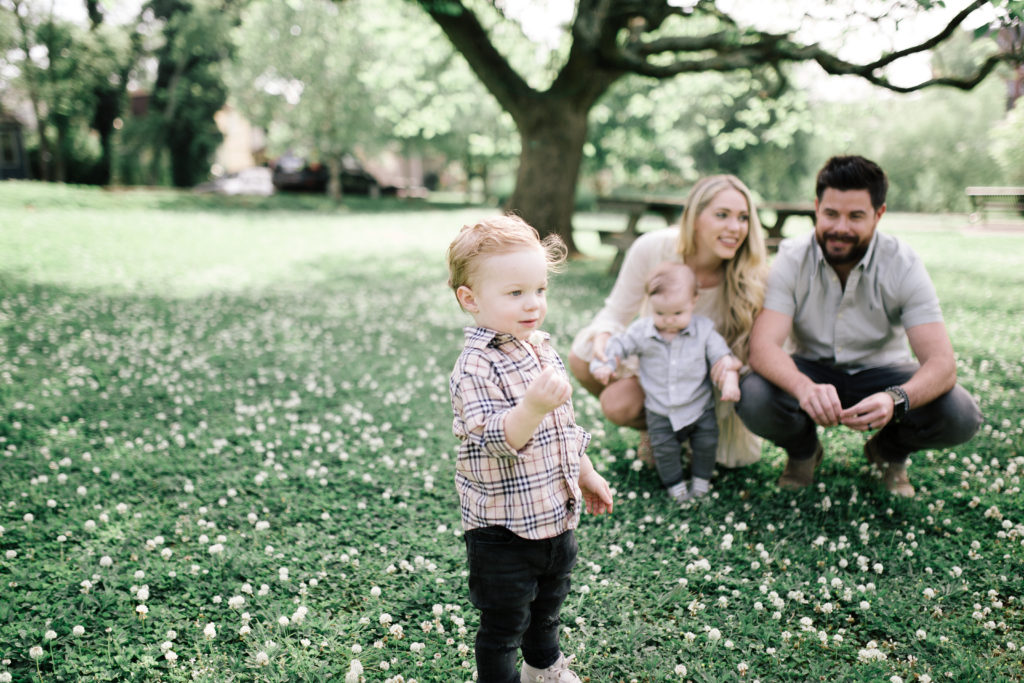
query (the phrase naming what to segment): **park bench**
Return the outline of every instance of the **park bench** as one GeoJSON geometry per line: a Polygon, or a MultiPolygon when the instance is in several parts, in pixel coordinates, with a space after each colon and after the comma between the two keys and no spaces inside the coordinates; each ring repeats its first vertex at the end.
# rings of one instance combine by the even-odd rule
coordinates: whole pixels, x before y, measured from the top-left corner
{"type": "MultiPolygon", "coordinates": [[[[680,199],[649,197],[602,197],[597,200],[598,208],[602,211],[619,212],[626,213],[627,219],[623,230],[599,230],[598,234],[602,244],[614,246],[618,249],[609,270],[612,275],[617,274],[627,250],[640,235],[639,225],[642,217],[648,213],[657,215],[663,218],[668,225],[678,221],[685,206],[685,201],[680,199]]],[[[790,216],[805,216],[814,221],[815,214],[813,203],[767,202],[758,205],[759,218],[765,231],[765,241],[769,250],[775,251],[783,237],[783,226],[790,216]],[[765,220],[764,213],[774,213],[774,220],[770,223],[765,220]]]]}
{"type": "Polygon", "coordinates": [[[982,186],[971,186],[966,188],[966,193],[971,203],[971,213],[969,217],[970,222],[974,223],[981,219],[983,223],[987,223],[989,210],[1009,211],[1024,216],[1024,187],[982,186]]]}

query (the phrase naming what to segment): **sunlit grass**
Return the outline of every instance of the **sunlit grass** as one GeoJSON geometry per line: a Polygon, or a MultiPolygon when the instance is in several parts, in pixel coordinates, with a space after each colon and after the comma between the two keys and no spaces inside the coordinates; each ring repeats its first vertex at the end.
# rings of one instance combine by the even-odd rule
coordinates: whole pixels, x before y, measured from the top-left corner
{"type": "MultiPolygon", "coordinates": [[[[445,286],[444,249],[459,225],[491,210],[376,205],[375,210],[269,199],[251,203],[155,191],[114,195],[90,189],[0,183],[0,658],[0,680],[262,680],[471,681],[476,613],[468,601],[457,505],[447,379],[467,321],[445,286]]],[[[576,392],[577,420],[595,435],[590,454],[618,492],[613,516],[583,519],[574,589],[565,606],[563,646],[589,681],[940,681],[1022,680],[1024,638],[1024,503],[1021,494],[1024,362],[1024,234],[971,231],[949,216],[921,225],[920,217],[887,216],[888,225],[922,253],[936,282],[959,358],[961,382],[980,399],[987,420],[980,435],[962,448],[916,454],[911,471],[920,495],[911,501],[889,499],[865,467],[858,434],[832,430],[819,485],[796,495],[776,489],[781,453],[772,447],[753,467],[718,473],[712,498],[684,512],[669,504],[652,471],[633,468],[635,434],[606,424],[594,399],[576,392]]],[[[548,328],[561,352],[608,294],[607,249],[582,232],[579,245],[596,257],[574,263],[552,282],[548,328]]],[[[622,217],[592,215],[580,224],[599,225],[622,217]]]]}

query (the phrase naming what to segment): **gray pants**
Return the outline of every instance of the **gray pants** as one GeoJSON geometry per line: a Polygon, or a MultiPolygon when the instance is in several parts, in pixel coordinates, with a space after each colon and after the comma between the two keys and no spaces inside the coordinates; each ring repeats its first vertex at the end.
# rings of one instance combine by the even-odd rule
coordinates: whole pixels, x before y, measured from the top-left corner
{"type": "Polygon", "coordinates": [[[695,422],[678,430],[674,430],[668,417],[648,411],[646,413],[647,426],[656,468],[663,485],[668,487],[678,483],[684,479],[681,444],[688,440],[691,448],[691,476],[710,480],[714,470],[718,439],[718,427],[713,404],[702,413],[695,422]]]}
{"type": "MultiPolygon", "coordinates": [[[[900,422],[890,422],[880,430],[876,441],[885,457],[892,462],[905,462],[909,454],[922,449],[951,447],[970,440],[980,427],[982,417],[976,402],[965,389],[956,384],[953,389],[924,406],[911,409],[900,422]]],[[[749,373],[741,382],[741,399],[736,405],[736,411],[748,429],[784,449],[792,459],[812,458],[818,443],[816,424],[800,407],[796,399],[755,373],[749,373]]],[[[844,408],[854,405],[867,396],[908,380],[919,368],[917,362],[869,369],[851,375],[830,365],[793,356],[798,368],[814,382],[834,385],[844,408]]]]}

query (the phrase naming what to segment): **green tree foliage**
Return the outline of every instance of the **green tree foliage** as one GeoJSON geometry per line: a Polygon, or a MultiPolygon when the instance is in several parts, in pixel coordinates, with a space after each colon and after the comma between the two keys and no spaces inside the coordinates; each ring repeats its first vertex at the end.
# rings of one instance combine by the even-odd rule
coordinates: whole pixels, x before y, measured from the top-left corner
{"type": "Polygon", "coordinates": [[[0,45],[4,46],[2,61],[9,72],[16,74],[6,88],[10,100],[26,100],[30,103],[36,120],[34,154],[38,173],[43,179],[76,182],[92,182],[96,180],[102,154],[90,134],[91,123],[95,120],[99,103],[98,92],[114,81],[110,74],[125,55],[126,41],[116,31],[88,30],[61,19],[38,4],[9,0],[0,4],[0,45]]]}
{"type": "MultiPolygon", "coordinates": [[[[348,0],[340,4],[322,0],[295,3],[258,0],[249,6],[234,37],[239,49],[230,76],[232,100],[253,122],[269,130],[268,152],[273,158],[288,150],[314,161],[322,161],[336,173],[345,154],[371,154],[399,143],[404,152],[437,153],[462,161],[468,172],[486,178],[491,164],[515,156],[515,136],[510,120],[446,42],[437,27],[413,7],[398,0],[348,0]]],[[[333,183],[332,194],[339,194],[341,184],[333,183]]]]}
{"type": "Polygon", "coordinates": [[[160,173],[164,152],[169,159],[170,179],[175,186],[189,187],[208,178],[212,156],[223,138],[214,121],[214,114],[222,108],[228,96],[222,73],[225,62],[231,56],[229,34],[236,19],[237,3],[227,0],[150,0],[145,7],[163,22],[163,44],[154,51],[158,61],[156,78],[152,93],[149,128],[160,151],[154,158],[153,174],[160,173]]]}
{"type": "Polygon", "coordinates": [[[599,194],[623,188],[652,192],[684,193],[700,175],[708,173],[733,173],[745,179],[764,196],[784,200],[805,172],[804,153],[812,126],[805,94],[796,90],[774,95],[775,80],[770,73],[756,72],[750,75],[694,74],[659,82],[630,76],[616,83],[592,110],[585,173],[595,176],[599,194]]]}
{"type": "MultiPolygon", "coordinates": [[[[877,58],[854,62],[839,55],[840,42],[831,48],[825,42],[802,35],[796,26],[782,30],[761,30],[712,0],[679,3],[668,0],[578,0],[568,35],[569,44],[551,82],[539,84],[529,79],[499,47],[494,37],[493,5],[475,0],[418,0],[418,4],[435,20],[478,77],[515,121],[522,142],[517,183],[509,204],[544,232],[556,232],[574,249],[571,222],[576,186],[585,147],[589,113],[615,82],[630,73],[662,80],[685,74],[713,72],[744,74],[771,67],[784,82],[789,64],[815,63],[828,74],[852,75],[895,92],[910,92],[937,84],[972,89],[1003,61],[1021,59],[1020,50],[989,53],[966,78],[937,76],[908,86],[891,81],[887,68],[910,56],[926,52],[949,38],[975,11],[988,7],[1004,25],[1021,20],[1018,0],[974,0],[940,29],[911,47],[889,50],[877,58]]],[[[943,3],[909,0],[891,3],[879,9],[871,3],[849,4],[849,14],[838,13],[827,28],[843,30],[854,18],[880,22],[897,13],[907,14],[943,3]]]]}

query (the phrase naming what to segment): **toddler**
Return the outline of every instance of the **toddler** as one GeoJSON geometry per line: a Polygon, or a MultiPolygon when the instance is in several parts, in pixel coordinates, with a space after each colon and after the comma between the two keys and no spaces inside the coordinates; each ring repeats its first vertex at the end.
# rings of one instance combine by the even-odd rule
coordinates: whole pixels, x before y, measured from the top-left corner
{"type": "Polygon", "coordinates": [[[474,644],[479,683],[580,682],[559,648],[559,609],[569,592],[571,571],[576,562],[577,545],[574,533],[584,501],[591,514],[612,511],[612,494],[606,481],[594,469],[585,451],[591,435],[575,424],[568,373],[546,334],[540,330],[547,311],[548,272],[565,260],[565,247],[555,235],[542,241],[535,229],[516,216],[504,216],[464,227],[448,248],[449,282],[462,309],[472,315],[475,325],[465,328],[465,342],[450,379],[454,434],[460,440],[455,475],[468,558],[470,600],[480,611],[480,623],[474,644]],[[516,664],[520,647],[525,663],[517,676],[516,664]]]}

